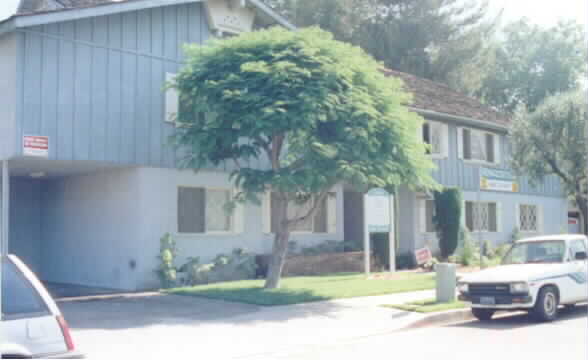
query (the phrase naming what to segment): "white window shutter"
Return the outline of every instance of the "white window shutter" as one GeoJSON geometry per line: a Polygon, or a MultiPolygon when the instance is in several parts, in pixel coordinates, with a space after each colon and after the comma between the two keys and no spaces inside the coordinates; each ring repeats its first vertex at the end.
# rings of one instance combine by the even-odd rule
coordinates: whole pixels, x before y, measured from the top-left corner
{"type": "Polygon", "coordinates": [[[459,159],[463,159],[463,128],[459,127],[457,129],[457,139],[458,157],[459,159]]]}
{"type": "Polygon", "coordinates": [[[541,205],[537,205],[537,218],[538,216],[537,222],[538,222],[537,226],[537,230],[539,234],[543,234],[543,209],[541,205]]]}
{"type": "Polygon", "coordinates": [[[427,232],[426,225],[426,200],[424,199],[420,199],[417,201],[419,213],[419,228],[421,233],[425,233],[427,232]]]}
{"type": "Polygon", "coordinates": [[[496,202],[496,223],[497,231],[498,233],[502,232],[502,206],[500,202],[496,202]]]}
{"type": "Polygon", "coordinates": [[[244,217],[245,214],[244,209],[244,204],[240,203],[238,203],[235,208],[233,214],[234,227],[234,232],[239,234],[244,232],[244,222],[245,224],[244,217]]]}
{"type": "Polygon", "coordinates": [[[337,233],[337,193],[330,193],[327,199],[327,230],[329,234],[333,234],[337,233]]]}
{"type": "Polygon", "coordinates": [[[266,192],[263,196],[262,203],[262,224],[263,232],[267,234],[271,234],[271,206],[270,202],[271,198],[270,196],[270,192],[266,192]]]}
{"type": "Polygon", "coordinates": [[[493,135],[494,137],[494,143],[493,141],[494,147],[494,161],[496,164],[500,164],[501,162],[501,145],[502,137],[499,135],[493,135]]]}
{"type": "MultiPolygon", "coordinates": [[[[164,121],[167,122],[174,123],[178,112],[179,106],[179,95],[176,89],[170,88],[165,91],[165,117],[164,121]]],[[[166,73],[166,84],[174,80],[176,74],[172,73],[166,73]]]]}
{"type": "Polygon", "coordinates": [[[442,156],[446,159],[449,155],[449,128],[448,124],[440,124],[441,126],[441,131],[442,139],[441,143],[442,149],[442,156]]]}

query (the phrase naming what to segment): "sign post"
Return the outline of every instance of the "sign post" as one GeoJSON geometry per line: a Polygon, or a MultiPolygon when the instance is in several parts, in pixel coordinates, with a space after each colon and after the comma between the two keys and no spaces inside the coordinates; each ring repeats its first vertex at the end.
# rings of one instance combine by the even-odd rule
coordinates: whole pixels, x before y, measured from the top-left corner
{"type": "Polygon", "coordinates": [[[390,267],[391,272],[395,271],[395,254],[393,220],[393,196],[389,194],[386,190],[380,188],[376,188],[367,192],[364,196],[364,264],[366,277],[370,272],[370,256],[371,252],[370,239],[370,233],[389,233],[389,245],[390,267]]]}

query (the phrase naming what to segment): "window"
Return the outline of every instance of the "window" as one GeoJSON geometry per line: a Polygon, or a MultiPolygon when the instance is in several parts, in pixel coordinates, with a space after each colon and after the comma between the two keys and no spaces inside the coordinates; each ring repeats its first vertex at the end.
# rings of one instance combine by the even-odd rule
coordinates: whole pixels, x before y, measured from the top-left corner
{"type": "Polygon", "coordinates": [[[518,224],[520,232],[539,232],[539,213],[538,206],[534,205],[530,205],[520,204],[518,211],[518,224]]]}
{"type": "Polygon", "coordinates": [[[476,232],[498,232],[498,222],[499,218],[498,213],[498,207],[497,203],[491,202],[481,202],[465,201],[465,215],[466,225],[469,231],[476,232]]]}
{"type": "MultiPolygon", "coordinates": [[[[179,96],[177,90],[173,88],[168,88],[165,93],[165,116],[164,121],[171,123],[175,123],[175,120],[178,112],[179,106],[179,96]]],[[[172,82],[177,74],[171,73],[166,73],[166,83],[172,82]]]]}
{"type": "Polygon", "coordinates": [[[231,199],[231,191],[224,189],[210,189],[200,188],[180,187],[178,190],[178,233],[200,233],[229,232],[233,231],[233,215],[229,213],[225,210],[225,206],[231,199]]]}
{"type": "Polygon", "coordinates": [[[427,199],[422,201],[422,206],[421,215],[422,219],[421,226],[421,231],[427,233],[432,233],[436,232],[435,226],[433,220],[435,213],[435,201],[427,199]]]}
{"type": "Polygon", "coordinates": [[[428,153],[434,156],[447,156],[448,136],[447,125],[436,122],[428,121],[423,124],[422,131],[422,138],[425,143],[430,145],[430,150],[429,148],[428,153]]]}
{"type": "Polygon", "coordinates": [[[2,263],[2,309],[3,319],[18,318],[33,314],[48,314],[48,310],[45,304],[37,292],[25,277],[13,263],[9,260],[5,259],[2,263]]]}
{"type": "Polygon", "coordinates": [[[575,259],[576,253],[581,252],[586,252],[586,245],[584,241],[585,240],[574,240],[570,242],[570,259],[571,261],[575,261],[575,259]]]}
{"type": "MultiPolygon", "coordinates": [[[[321,233],[336,233],[336,193],[329,193],[326,199],[319,205],[314,217],[310,218],[305,221],[295,224],[291,231],[294,232],[321,233]]],[[[303,204],[298,204],[291,201],[288,205],[288,218],[291,219],[303,216],[311,209],[314,203],[314,199],[303,204]]],[[[268,205],[270,212],[263,217],[269,217],[270,227],[269,232],[275,233],[278,226],[275,216],[271,216],[275,211],[277,203],[277,195],[271,192],[271,197],[268,205]]]]}
{"type": "Polygon", "coordinates": [[[460,158],[467,160],[471,160],[492,163],[499,163],[499,147],[497,135],[482,131],[463,128],[458,130],[460,137],[459,141],[460,153],[460,158]]]}

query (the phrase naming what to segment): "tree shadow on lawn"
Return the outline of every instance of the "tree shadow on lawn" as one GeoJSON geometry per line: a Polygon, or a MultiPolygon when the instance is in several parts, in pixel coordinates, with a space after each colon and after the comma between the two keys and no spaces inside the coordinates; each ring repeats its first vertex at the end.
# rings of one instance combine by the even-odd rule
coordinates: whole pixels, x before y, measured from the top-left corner
{"type": "MultiPolygon", "coordinates": [[[[307,291],[289,290],[286,298],[294,302],[302,298],[307,299],[311,302],[289,306],[263,306],[206,298],[206,296],[183,296],[164,293],[153,295],[126,297],[122,296],[108,299],[60,302],[59,306],[72,329],[105,329],[109,330],[139,328],[161,325],[181,325],[190,326],[222,324],[243,325],[254,323],[272,323],[319,316],[330,317],[335,313],[346,309],[348,306],[331,302],[319,302],[328,298],[314,295],[307,291]]],[[[235,295],[252,296],[252,292],[245,289],[238,291],[232,290],[235,295]]]]}
{"type": "Polygon", "coordinates": [[[587,317],[588,305],[580,305],[570,309],[561,308],[559,314],[558,319],[553,323],[548,323],[536,321],[535,319],[526,312],[517,312],[510,314],[504,312],[500,312],[495,315],[497,317],[490,321],[485,322],[476,320],[464,323],[450,325],[447,327],[460,327],[481,329],[494,330],[514,329],[542,325],[557,324],[558,322],[587,317]]]}

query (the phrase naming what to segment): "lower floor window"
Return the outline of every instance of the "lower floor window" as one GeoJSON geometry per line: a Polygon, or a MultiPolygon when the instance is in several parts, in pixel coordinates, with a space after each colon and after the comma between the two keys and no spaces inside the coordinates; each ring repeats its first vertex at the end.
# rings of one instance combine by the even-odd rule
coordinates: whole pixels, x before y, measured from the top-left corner
{"type": "Polygon", "coordinates": [[[481,202],[465,201],[465,218],[467,230],[474,232],[498,232],[498,207],[496,202],[481,202]]]}
{"type": "MultiPolygon", "coordinates": [[[[307,219],[294,225],[289,231],[296,232],[321,233],[336,233],[336,193],[328,193],[326,198],[321,201],[313,217],[307,219]]],[[[312,197],[309,201],[301,204],[291,201],[288,205],[288,219],[290,220],[305,216],[311,210],[315,203],[316,198],[312,197]]],[[[271,233],[275,233],[278,227],[278,224],[275,216],[271,216],[275,213],[278,199],[276,193],[271,193],[269,207],[269,213],[271,228],[271,233]]]]}
{"type": "Polygon", "coordinates": [[[231,190],[225,189],[209,189],[197,187],[180,187],[178,190],[178,233],[185,233],[229,232],[233,230],[233,223],[232,215],[226,211],[226,206],[231,199],[231,190]]]}
{"type": "Polygon", "coordinates": [[[533,205],[521,204],[519,207],[518,216],[519,230],[523,232],[537,232],[539,229],[539,213],[537,205],[533,205]]]}

